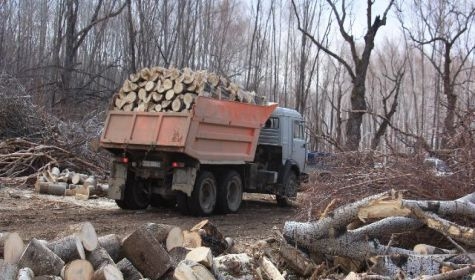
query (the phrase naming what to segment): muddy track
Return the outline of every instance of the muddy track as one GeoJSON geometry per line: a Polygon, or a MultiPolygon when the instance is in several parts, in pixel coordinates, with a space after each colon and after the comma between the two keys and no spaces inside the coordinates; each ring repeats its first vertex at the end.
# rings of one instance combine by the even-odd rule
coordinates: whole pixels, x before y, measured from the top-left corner
{"type": "MultiPolygon", "coordinates": [[[[25,240],[34,237],[48,240],[53,239],[70,224],[86,221],[90,221],[95,227],[99,235],[114,233],[124,236],[134,230],[138,225],[149,222],[172,224],[187,229],[203,219],[199,217],[182,216],[176,209],[149,208],[141,211],[125,211],[118,208],[113,201],[105,198],[91,199],[87,201],[79,201],[69,197],[58,197],[47,195],[40,195],[35,193],[30,189],[0,188],[0,231],[18,231],[25,240]]],[[[279,208],[272,196],[260,195],[246,195],[241,208],[237,214],[217,215],[208,217],[225,235],[234,238],[238,243],[249,244],[256,240],[273,236],[273,229],[281,229],[285,221],[294,217],[296,212],[296,208],[279,208]]]]}

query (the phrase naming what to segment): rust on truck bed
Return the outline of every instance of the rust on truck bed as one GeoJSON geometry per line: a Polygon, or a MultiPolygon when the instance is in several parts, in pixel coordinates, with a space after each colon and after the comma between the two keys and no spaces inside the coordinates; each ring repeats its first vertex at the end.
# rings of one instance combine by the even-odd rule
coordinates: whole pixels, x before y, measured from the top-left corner
{"type": "Polygon", "coordinates": [[[182,152],[198,160],[202,163],[241,163],[254,160],[260,129],[278,104],[260,105],[213,99],[205,97],[197,97],[194,107],[190,112],[165,112],[161,113],[147,112],[134,112],[112,111],[108,113],[100,143],[103,148],[111,150],[139,150],[169,152],[182,152]]]}

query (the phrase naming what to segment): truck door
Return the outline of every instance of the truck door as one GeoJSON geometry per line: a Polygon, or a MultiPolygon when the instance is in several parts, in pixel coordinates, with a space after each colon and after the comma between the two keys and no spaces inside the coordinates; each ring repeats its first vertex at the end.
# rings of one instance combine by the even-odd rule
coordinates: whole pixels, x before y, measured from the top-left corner
{"type": "Polygon", "coordinates": [[[294,161],[298,163],[299,167],[300,170],[303,171],[305,167],[306,147],[306,142],[304,134],[304,130],[303,121],[294,119],[292,122],[292,131],[293,135],[292,140],[292,152],[291,157],[294,161]]]}

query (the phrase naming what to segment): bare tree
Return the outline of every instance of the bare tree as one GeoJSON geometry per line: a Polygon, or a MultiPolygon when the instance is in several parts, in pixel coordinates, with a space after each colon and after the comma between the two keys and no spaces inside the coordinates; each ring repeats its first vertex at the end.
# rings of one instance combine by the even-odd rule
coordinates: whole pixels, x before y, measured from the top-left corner
{"type": "Polygon", "coordinates": [[[331,7],[332,12],[338,24],[339,30],[342,37],[348,45],[351,51],[352,62],[348,62],[346,59],[322,44],[311,34],[301,26],[299,14],[295,1],[291,0],[298,23],[298,29],[306,36],[320,49],[335,59],[344,66],[351,78],[353,85],[350,102],[351,102],[351,109],[346,127],[346,142],[345,146],[347,150],[358,150],[359,144],[361,140],[361,127],[363,116],[366,112],[367,108],[365,97],[366,90],[365,85],[366,76],[372,51],[374,47],[374,42],[376,34],[380,27],[386,25],[387,14],[395,0],[390,0],[382,16],[376,16],[373,22],[372,12],[373,0],[367,0],[366,17],[367,29],[364,38],[364,47],[361,54],[358,53],[354,36],[350,34],[345,25],[347,20],[346,1],[342,0],[341,5],[341,11],[336,7],[336,1],[326,0],[327,4],[331,7]]]}
{"type": "Polygon", "coordinates": [[[442,141],[442,146],[447,148],[448,140],[455,132],[455,121],[458,95],[455,90],[456,83],[465,66],[471,54],[475,49],[475,44],[472,37],[467,39],[473,42],[466,45],[464,50],[457,49],[457,43],[464,40],[463,35],[470,31],[475,18],[475,8],[473,4],[465,4],[460,1],[425,1],[419,0],[413,2],[409,9],[415,12],[419,22],[423,25],[425,32],[421,33],[416,33],[413,29],[409,27],[411,23],[405,19],[400,6],[398,10],[399,17],[404,29],[412,40],[428,58],[442,79],[443,93],[446,99],[446,108],[447,112],[444,121],[444,125],[442,141]],[[433,56],[427,52],[432,52],[438,45],[435,43],[440,43],[440,55],[433,56]],[[429,51],[426,50],[425,46],[430,46],[429,51]],[[439,63],[439,58],[443,63],[439,63]]]}

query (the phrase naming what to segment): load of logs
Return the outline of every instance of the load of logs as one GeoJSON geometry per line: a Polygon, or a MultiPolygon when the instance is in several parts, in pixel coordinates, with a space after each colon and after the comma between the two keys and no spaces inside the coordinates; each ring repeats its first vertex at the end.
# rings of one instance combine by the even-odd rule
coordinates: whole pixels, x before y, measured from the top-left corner
{"type": "Polygon", "coordinates": [[[47,194],[61,196],[75,196],[76,199],[82,200],[86,200],[93,196],[105,196],[108,189],[108,185],[99,183],[94,176],[73,172],[67,169],[61,170],[57,167],[52,167],[42,172],[37,178],[35,185],[35,191],[41,194],[47,194]]]}
{"type": "Polygon", "coordinates": [[[114,110],[125,111],[152,112],[176,112],[189,111],[194,103],[197,96],[204,96],[219,99],[242,102],[259,104],[263,102],[263,99],[259,97],[253,92],[245,91],[241,87],[225,78],[214,73],[209,73],[205,70],[197,71],[193,71],[189,68],[184,68],[181,71],[175,68],[151,67],[153,68],[145,68],[134,74],[131,74],[125,82],[114,99],[114,110]]]}

